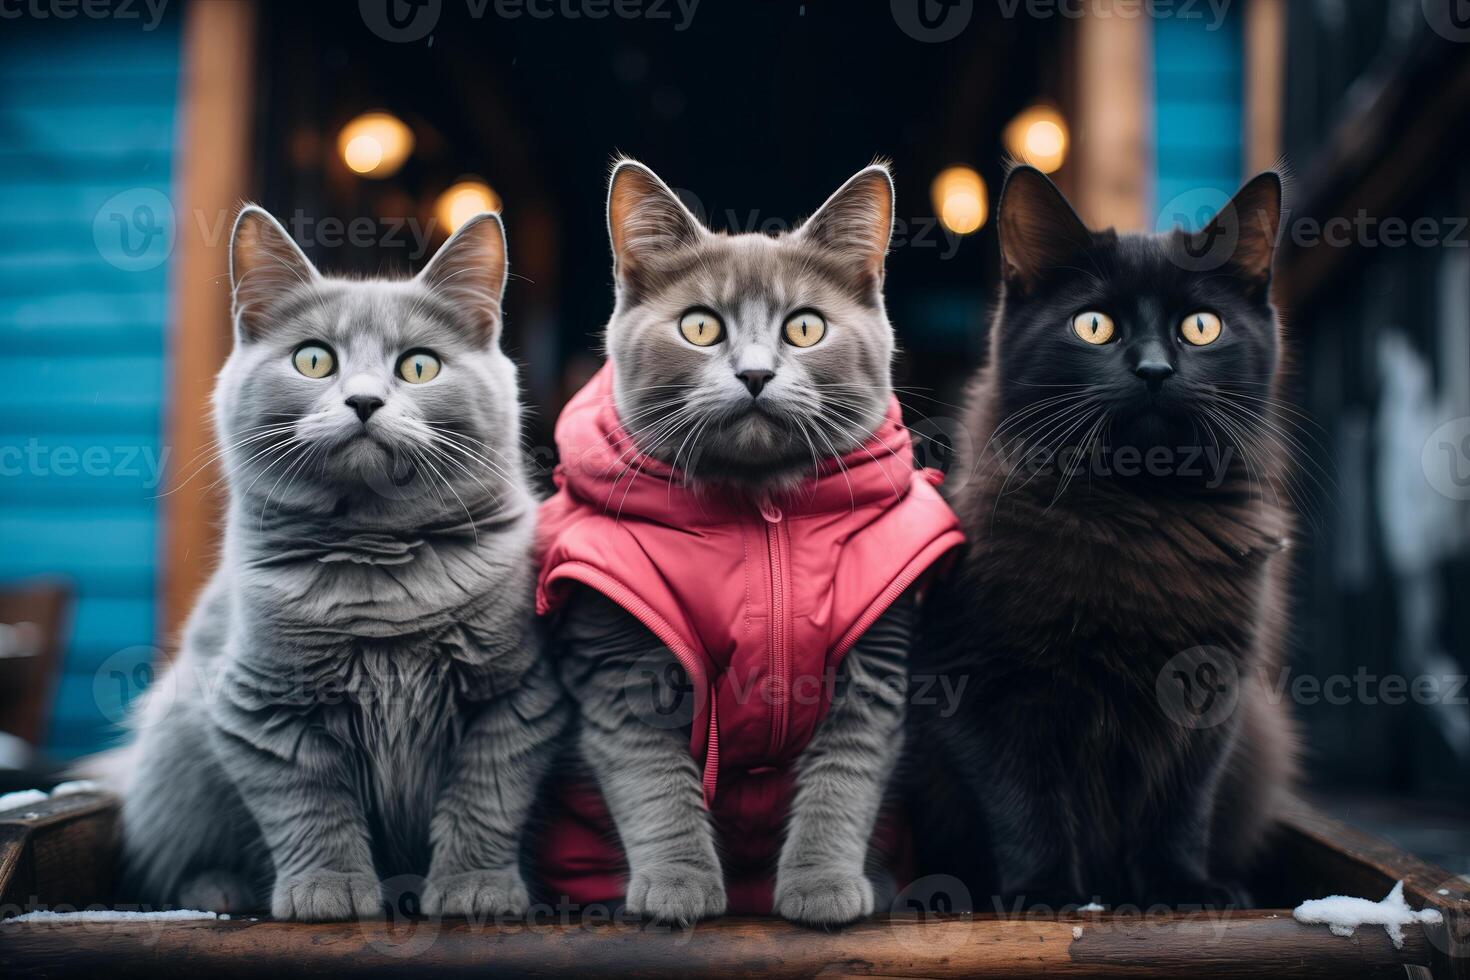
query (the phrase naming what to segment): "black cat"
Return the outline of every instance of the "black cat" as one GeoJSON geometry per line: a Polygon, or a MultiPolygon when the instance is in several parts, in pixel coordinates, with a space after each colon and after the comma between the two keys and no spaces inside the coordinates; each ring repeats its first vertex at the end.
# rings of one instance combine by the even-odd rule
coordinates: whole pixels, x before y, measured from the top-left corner
{"type": "Polygon", "coordinates": [[[985,365],[971,391],[965,424],[972,447],[951,477],[952,497],[970,541],[961,567],[931,598],[927,636],[913,655],[916,674],[969,676],[958,705],[916,705],[911,712],[911,798],[921,874],[958,874],[978,907],[1086,902],[1225,905],[1245,900],[1239,884],[1294,776],[1295,740],[1284,706],[1262,684],[1277,663],[1285,624],[1284,551],[1290,536],[1287,410],[1280,399],[1281,332],[1267,293],[1283,192],[1276,173],[1259,174],[1200,232],[1148,236],[1089,231],[1045,175],[1021,166],[1007,180],[998,211],[1004,284],[985,365]]]}

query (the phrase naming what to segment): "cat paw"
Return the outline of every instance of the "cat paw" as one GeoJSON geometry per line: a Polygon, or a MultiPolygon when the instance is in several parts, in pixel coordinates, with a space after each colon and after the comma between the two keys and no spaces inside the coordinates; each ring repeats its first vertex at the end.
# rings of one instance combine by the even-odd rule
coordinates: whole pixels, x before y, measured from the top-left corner
{"type": "Polygon", "coordinates": [[[790,921],[813,926],[835,926],[847,924],[872,915],[875,905],[873,885],[862,872],[821,869],[810,869],[778,876],[774,899],[775,912],[790,921]]]}
{"type": "Polygon", "coordinates": [[[233,872],[222,870],[212,870],[200,873],[188,879],[180,886],[177,900],[179,908],[226,913],[238,913],[256,910],[259,906],[252,885],[241,876],[233,872]]]}
{"type": "Polygon", "coordinates": [[[423,913],[432,917],[461,916],[476,920],[500,916],[523,916],[530,907],[529,894],[519,871],[512,869],[474,871],[430,879],[422,900],[423,913]]]}
{"type": "Polygon", "coordinates": [[[278,878],[274,887],[271,908],[272,914],[276,919],[300,921],[342,921],[380,917],[383,913],[379,883],[371,875],[328,871],[314,871],[301,874],[278,878]]]}
{"type": "Polygon", "coordinates": [[[682,866],[677,867],[635,871],[629,881],[625,902],[628,912],[659,922],[686,926],[698,920],[720,916],[725,912],[727,904],[722,875],[718,869],[706,869],[682,866]]]}

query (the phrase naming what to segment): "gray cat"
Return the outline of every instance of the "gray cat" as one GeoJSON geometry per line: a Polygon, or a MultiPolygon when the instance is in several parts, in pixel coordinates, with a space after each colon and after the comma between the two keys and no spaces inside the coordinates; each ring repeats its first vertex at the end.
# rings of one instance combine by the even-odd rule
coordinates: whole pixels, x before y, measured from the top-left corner
{"type": "Polygon", "coordinates": [[[515,367],[499,348],[506,240],[498,216],[483,213],[463,225],[418,276],[406,282],[323,278],[268,213],[248,206],[236,221],[231,246],[235,346],[215,386],[214,409],[230,496],[220,563],[188,621],[177,661],[148,695],[135,742],[107,765],[123,782],[123,857],[132,888],[146,901],[222,911],[258,909],[267,895],[273,916],[326,921],[380,913],[380,879],[393,874],[427,874],[426,912],[482,916],[523,912],[529,903],[519,864],[522,831],[568,714],[532,631],[532,544],[536,511],[518,457],[520,413],[515,367]]]}
{"type": "MultiPolygon", "coordinates": [[[[543,605],[557,609],[563,681],[580,709],[579,755],[605,800],[628,866],[623,890],[629,910],[662,921],[686,922],[723,913],[769,913],[817,926],[848,922],[874,912],[876,897],[867,854],[887,782],[902,743],[905,664],[914,608],[905,588],[958,534],[948,510],[915,471],[888,377],[895,344],[880,290],[893,213],[891,178],[883,165],[861,170],[801,227],[779,236],[711,233],[658,177],[638,163],[623,161],[611,179],[608,216],[617,280],[616,306],[606,331],[609,366],[564,412],[558,428],[562,492],[544,506],[543,605]],[[830,701],[784,696],[836,670],[830,701]],[[685,709],[682,725],[671,724],[670,705],[685,709]]],[[[554,868],[548,879],[578,900],[592,900],[618,880],[581,855],[577,867],[554,868]]],[[[584,824],[597,813],[569,797],[584,824]]]]}

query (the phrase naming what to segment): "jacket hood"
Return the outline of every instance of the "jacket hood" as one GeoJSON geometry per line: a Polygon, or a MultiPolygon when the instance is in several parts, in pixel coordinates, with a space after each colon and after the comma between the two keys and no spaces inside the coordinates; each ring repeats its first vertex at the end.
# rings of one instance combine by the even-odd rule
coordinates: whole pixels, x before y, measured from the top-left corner
{"type": "MultiPolygon", "coordinates": [[[[605,512],[686,526],[727,522],[749,514],[761,505],[756,499],[735,489],[686,484],[683,472],[638,451],[619,420],[614,397],[612,365],[606,364],[571,400],[560,415],[555,432],[560,458],[556,480],[558,487],[605,512]]],[[[839,460],[827,457],[801,483],[770,502],[791,516],[843,511],[905,497],[914,471],[912,443],[896,398],[891,398],[883,421],[870,440],[839,460]]]]}

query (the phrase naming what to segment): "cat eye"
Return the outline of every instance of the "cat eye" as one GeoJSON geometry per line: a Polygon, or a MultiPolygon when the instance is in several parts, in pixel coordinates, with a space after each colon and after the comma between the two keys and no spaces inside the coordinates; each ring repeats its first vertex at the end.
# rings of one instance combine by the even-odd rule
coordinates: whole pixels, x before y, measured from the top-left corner
{"type": "Polygon", "coordinates": [[[1085,311],[1074,316],[1073,331],[1083,340],[1094,345],[1102,345],[1111,340],[1115,332],[1114,322],[1107,314],[1096,311],[1085,311]]]}
{"type": "Polygon", "coordinates": [[[403,355],[398,364],[397,371],[402,379],[413,384],[421,384],[433,380],[440,371],[441,363],[437,356],[426,350],[414,350],[403,355]]]}
{"type": "Polygon", "coordinates": [[[787,319],[783,329],[785,340],[794,346],[804,348],[813,346],[825,337],[826,325],[824,319],[818,314],[812,311],[804,311],[793,315],[787,319]]]}
{"type": "Polygon", "coordinates": [[[300,374],[313,379],[320,379],[330,375],[336,370],[335,358],[330,348],[316,342],[307,342],[296,348],[292,356],[293,364],[300,374]]]}
{"type": "Polygon", "coordinates": [[[1196,346],[1206,346],[1217,340],[1222,331],[1222,322],[1216,314],[1203,311],[1189,314],[1180,324],[1180,331],[1185,340],[1196,346]]]}
{"type": "Polygon", "coordinates": [[[707,310],[695,309],[687,312],[680,318],[679,327],[684,338],[695,346],[708,347],[720,342],[724,336],[724,327],[717,315],[707,310]]]}

